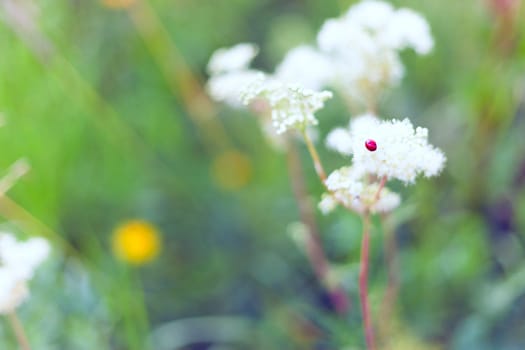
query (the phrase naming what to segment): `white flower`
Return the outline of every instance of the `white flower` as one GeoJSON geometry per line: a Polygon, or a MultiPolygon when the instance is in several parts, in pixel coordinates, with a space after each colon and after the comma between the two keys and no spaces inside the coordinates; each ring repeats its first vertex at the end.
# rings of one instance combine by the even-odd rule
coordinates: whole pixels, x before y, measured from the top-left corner
{"type": "Polygon", "coordinates": [[[427,54],[433,49],[434,43],[431,33],[429,24],[421,15],[414,11],[409,9],[399,9],[388,22],[384,31],[380,35],[380,41],[382,41],[384,45],[396,50],[401,50],[407,48],[413,48],[417,54],[423,55],[427,54]]]}
{"type": "Polygon", "coordinates": [[[367,208],[372,213],[387,213],[398,207],[401,202],[401,198],[398,194],[391,191],[386,187],[383,187],[379,193],[379,184],[374,183],[364,186],[364,187],[358,198],[349,203],[352,209],[359,213],[363,213],[367,208]]]}
{"type": "Polygon", "coordinates": [[[364,185],[361,180],[362,172],[355,168],[351,167],[343,167],[332,172],[325,181],[325,186],[331,192],[323,194],[321,202],[319,204],[319,208],[324,215],[332,211],[340,203],[350,208],[352,201],[358,200],[359,196],[363,189],[364,185]]]}
{"type": "Polygon", "coordinates": [[[23,242],[19,242],[10,233],[0,233],[0,314],[8,313],[12,311],[22,303],[27,298],[29,294],[27,286],[27,282],[33,277],[35,269],[47,258],[50,248],[48,242],[41,238],[33,238],[23,242]]]}
{"type": "Polygon", "coordinates": [[[328,177],[325,182],[325,184],[328,190],[334,192],[339,191],[343,191],[347,193],[349,197],[356,197],[360,194],[363,189],[363,183],[361,182],[361,178],[363,174],[362,170],[355,167],[343,167],[339,169],[332,172],[328,177]]]}
{"type": "Polygon", "coordinates": [[[368,30],[376,32],[384,28],[385,24],[389,22],[394,12],[394,9],[392,5],[383,1],[373,0],[369,0],[365,1],[362,1],[350,7],[345,16],[348,21],[356,23],[368,30]]]}
{"type": "Polygon", "coordinates": [[[336,128],[329,133],[326,138],[326,144],[327,148],[331,149],[340,153],[344,155],[348,155],[352,154],[353,147],[352,140],[349,130],[342,128],[336,128]]]}
{"type": "Polygon", "coordinates": [[[247,69],[251,62],[258,52],[258,48],[256,45],[249,43],[241,43],[229,48],[222,48],[215,51],[213,55],[212,55],[208,64],[208,72],[213,75],[237,71],[247,69]]]}
{"type": "Polygon", "coordinates": [[[429,177],[436,176],[443,169],[446,159],[441,151],[428,143],[428,129],[419,127],[415,128],[408,119],[401,120],[380,121],[368,116],[362,119],[358,118],[351,123],[350,132],[353,145],[353,164],[368,173],[381,177],[385,176],[389,179],[398,179],[407,184],[413,183],[419,174],[429,177]],[[370,150],[364,145],[368,140],[373,140],[377,146],[377,150],[370,150]]]}
{"type": "Polygon", "coordinates": [[[348,128],[337,128],[333,130],[327,135],[325,143],[328,148],[344,155],[351,155],[353,152],[354,143],[350,130],[351,129],[354,134],[358,133],[365,132],[371,128],[373,128],[380,122],[379,118],[372,114],[363,114],[352,119],[348,128]]]}
{"type": "Polygon", "coordinates": [[[362,213],[367,209],[372,213],[385,212],[389,212],[395,208],[400,204],[401,200],[399,195],[390,191],[387,187],[382,187],[380,192],[380,183],[365,183],[363,180],[365,174],[363,169],[354,165],[351,167],[343,167],[331,173],[325,182],[326,187],[330,192],[323,195],[318,208],[325,214],[330,212],[340,203],[349,208],[357,212],[362,213]]]}
{"type": "Polygon", "coordinates": [[[283,133],[290,129],[304,130],[309,125],[316,125],[318,122],[314,115],[315,112],[323,107],[326,100],[332,97],[332,93],[328,91],[317,92],[309,89],[306,89],[294,84],[286,84],[270,77],[262,77],[254,82],[244,90],[242,101],[247,105],[256,98],[262,98],[266,100],[271,109],[272,122],[278,134],[283,133]]]}
{"type": "Polygon", "coordinates": [[[206,87],[209,94],[215,101],[225,103],[233,107],[237,108],[241,106],[241,91],[264,73],[247,68],[258,52],[258,48],[254,44],[242,43],[229,48],[218,49],[211,57],[208,65],[208,69],[210,76],[206,87]]]}
{"type": "Polygon", "coordinates": [[[331,195],[330,194],[324,193],[321,200],[318,205],[319,210],[324,214],[326,215],[333,211],[336,208],[338,204],[337,200],[331,195]]]}
{"type": "Polygon", "coordinates": [[[262,73],[255,70],[242,70],[233,72],[212,76],[207,83],[207,90],[210,95],[215,101],[224,103],[237,108],[242,106],[241,99],[241,92],[248,86],[259,78],[262,73]]]}
{"type": "Polygon", "coordinates": [[[351,7],[343,17],[326,20],[318,34],[317,39],[320,50],[328,56],[335,71],[331,85],[353,100],[370,105],[376,101],[384,89],[398,84],[404,74],[404,68],[399,57],[399,51],[408,48],[412,48],[419,54],[426,54],[433,48],[433,42],[429,25],[421,15],[409,9],[402,9],[396,10],[388,3],[376,0],[365,0],[351,7]]]}
{"type": "Polygon", "coordinates": [[[284,82],[298,84],[307,88],[315,90],[320,89],[333,79],[334,69],[329,59],[319,52],[310,46],[303,45],[295,48],[288,52],[283,60],[278,66],[275,73],[276,78],[284,82]]]}

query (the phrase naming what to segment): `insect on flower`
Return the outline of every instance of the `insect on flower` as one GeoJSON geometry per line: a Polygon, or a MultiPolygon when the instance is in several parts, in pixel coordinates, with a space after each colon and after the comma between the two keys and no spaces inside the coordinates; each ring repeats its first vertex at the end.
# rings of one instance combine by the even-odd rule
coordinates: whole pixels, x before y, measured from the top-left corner
{"type": "Polygon", "coordinates": [[[369,151],[373,152],[377,150],[377,145],[376,141],[375,141],[371,139],[367,139],[365,142],[365,146],[369,151]]]}

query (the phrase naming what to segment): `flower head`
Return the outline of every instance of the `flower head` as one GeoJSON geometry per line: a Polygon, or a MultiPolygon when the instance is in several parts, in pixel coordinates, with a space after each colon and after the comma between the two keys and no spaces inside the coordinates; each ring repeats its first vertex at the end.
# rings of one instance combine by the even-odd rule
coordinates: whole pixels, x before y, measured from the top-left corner
{"type": "Polygon", "coordinates": [[[399,195],[393,192],[377,183],[369,183],[363,180],[365,174],[361,168],[353,166],[351,167],[343,167],[332,172],[326,180],[325,185],[330,192],[323,195],[322,199],[319,205],[320,210],[325,214],[330,212],[340,203],[349,208],[357,212],[362,213],[367,209],[372,213],[385,212],[389,212],[394,209],[399,205],[401,200],[399,195]]]}
{"type": "Polygon", "coordinates": [[[284,82],[299,84],[304,87],[315,90],[319,90],[333,80],[334,70],[329,58],[324,55],[311,46],[302,45],[293,49],[288,52],[282,62],[277,66],[275,74],[276,78],[284,82]]]}
{"type": "Polygon", "coordinates": [[[385,28],[380,35],[379,40],[386,46],[396,50],[402,50],[408,48],[412,48],[418,55],[426,55],[432,51],[434,44],[429,25],[425,18],[418,13],[410,9],[403,8],[396,11],[387,23],[385,28]]]}
{"type": "Polygon", "coordinates": [[[33,238],[23,242],[17,241],[13,235],[9,233],[2,232],[0,235],[0,314],[10,313],[19,306],[29,295],[27,284],[32,278],[37,267],[47,258],[50,248],[48,242],[42,238],[33,238]]]}
{"type": "Polygon", "coordinates": [[[211,97],[216,101],[225,103],[232,107],[238,108],[242,106],[241,97],[242,93],[248,86],[259,78],[262,73],[254,70],[243,70],[239,71],[211,76],[207,84],[207,90],[211,97]]]}
{"type": "Polygon", "coordinates": [[[350,155],[353,149],[352,138],[351,138],[349,130],[344,128],[336,128],[329,133],[326,138],[326,147],[339,153],[346,155],[350,155]]]}
{"type": "Polygon", "coordinates": [[[266,77],[262,77],[245,89],[243,97],[244,104],[248,104],[256,98],[264,98],[268,103],[272,112],[272,121],[277,133],[280,134],[285,132],[290,129],[304,130],[309,125],[317,125],[318,122],[314,115],[315,112],[323,107],[326,100],[332,97],[332,93],[328,91],[317,92],[297,85],[284,83],[272,78],[266,77]]]}
{"type": "Polygon", "coordinates": [[[210,78],[207,84],[207,90],[210,95],[215,101],[225,103],[236,108],[241,107],[241,93],[246,87],[260,76],[262,72],[248,68],[251,62],[258,52],[257,46],[249,43],[242,43],[229,48],[222,48],[215,51],[211,57],[207,67],[210,74],[210,78]]]}
{"type": "Polygon", "coordinates": [[[330,144],[334,149],[344,151],[341,153],[353,155],[353,165],[361,169],[366,173],[381,177],[385,176],[389,179],[397,179],[407,184],[413,183],[419,174],[429,177],[438,175],[444,167],[446,159],[441,151],[428,143],[428,129],[419,127],[415,128],[408,119],[400,120],[382,121],[371,115],[366,115],[356,118],[351,122],[349,132],[344,134],[340,131],[336,131],[339,135],[336,143],[335,136],[329,136],[330,144]],[[374,141],[374,150],[367,146],[367,142],[374,141]]]}
{"type": "Polygon", "coordinates": [[[241,43],[229,48],[222,48],[215,51],[211,57],[208,64],[208,72],[212,75],[241,71],[247,69],[251,62],[258,52],[258,48],[256,45],[249,43],[241,43]]]}
{"type": "Polygon", "coordinates": [[[373,103],[384,89],[398,84],[404,74],[404,68],[399,57],[399,51],[408,48],[412,48],[419,54],[425,54],[431,51],[433,45],[433,41],[428,24],[423,17],[414,11],[407,9],[396,10],[388,3],[376,0],[364,0],[350,8],[347,13],[339,18],[330,19],[325,22],[318,34],[317,41],[320,49],[331,61],[331,65],[334,72],[331,85],[353,100],[368,104],[373,103]]]}

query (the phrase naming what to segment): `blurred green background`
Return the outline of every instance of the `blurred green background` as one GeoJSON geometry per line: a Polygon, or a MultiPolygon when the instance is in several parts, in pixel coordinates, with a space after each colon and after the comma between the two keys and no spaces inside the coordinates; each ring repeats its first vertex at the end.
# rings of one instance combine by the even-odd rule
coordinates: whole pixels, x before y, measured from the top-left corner
{"type": "MultiPolygon", "coordinates": [[[[358,217],[341,210],[327,217],[317,214],[322,240],[330,261],[344,266],[342,280],[354,305],[348,317],[337,317],[304,255],[288,233],[289,224],[300,220],[287,175],[285,156],[268,146],[252,114],[211,103],[202,93],[206,64],[213,50],[241,42],[256,42],[262,49],[254,64],[270,72],[290,48],[302,43],[314,43],[316,33],[326,18],[339,16],[354,1],[334,0],[171,0],[142,1],[123,9],[111,8],[101,2],[80,0],[0,0],[0,110],[7,124],[0,129],[0,170],[24,156],[33,168],[0,203],[1,229],[46,236],[54,242],[54,255],[32,281],[31,298],[21,307],[20,316],[34,349],[363,349],[364,345],[358,301],[357,280],[361,225],[358,217]],[[111,238],[115,227],[132,219],[145,220],[156,226],[163,242],[157,259],[142,266],[129,266],[113,256],[111,238]]],[[[448,160],[445,172],[437,179],[421,180],[415,187],[398,186],[405,200],[392,219],[400,252],[400,291],[395,310],[396,328],[389,349],[525,349],[525,5],[509,14],[496,8],[505,1],[398,0],[391,3],[419,11],[429,20],[437,47],[430,56],[418,57],[412,52],[402,53],[407,73],[400,87],[391,91],[379,110],[384,117],[409,117],[417,125],[429,127],[431,142],[444,150],[448,160]]],[[[386,271],[382,233],[378,226],[373,230],[371,285],[373,306],[379,304],[385,289],[386,271]]],[[[337,97],[319,114],[321,138],[332,128],[346,124],[350,117],[337,97]]],[[[312,201],[316,203],[322,191],[304,147],[298,143],[312,201]]],[[[0,323],[0,348],[15,349],[14,340],[6,321],[0,323]]],[[[321,149],[328,170],[343,165],[347,160],[321,149]]]]}

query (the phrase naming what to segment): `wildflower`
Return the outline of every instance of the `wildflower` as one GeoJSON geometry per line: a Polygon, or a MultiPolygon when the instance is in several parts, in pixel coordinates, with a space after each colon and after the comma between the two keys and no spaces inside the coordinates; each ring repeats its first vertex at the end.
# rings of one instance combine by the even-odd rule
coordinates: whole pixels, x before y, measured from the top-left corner
{"type": "Polygon", "coordinates": [[[428,54],[433,47],[433,41],[428,24],[424,18],[414,11],[407,9],[396,10],[388,3],[376,0],[365,0],[351,7],[346,14],[339,18],[330,19],[325,22],[318,34],[317,39],[320,50],[331,59],[333,68],[335,72],[331,85],[353,100],[372,105],[385,88],[398,84],[404,74],[404,68],[399,57],[399,51],[409,48],[414,49],[417,54],[428,54]]]}
{"type": "Polygon", "coordinates": [[[229,48],[222,48],[215,51],[212,55],[208,64],[208,72],[213,75],[238,71],[246,70],[255,56],[256,56],[259,50],[256,45],[249,43],[241,43],[229,48]]]}
{"type": "Polygon", "coordinates": [[[326,144],[327,148],[338,152],[345,155],[350,155],[352,152],[352,140],[348,129],[342,128],[336,128],[329,133],[326,138],[326,144]]]}
{"type": "Polygon", "coordinates": [[[271,78],[266,77],[262,77],[254,82],[244,90],[243,101],[246,105],[256,98],[262,98],[267,101],[271,109],[272,123],[278,134],[281,134],[291,129],[303,131],[310,125],[317,125],[318,122],[314,115],[315,112],[323,107],[326,100],[332,97],[332,93],[328,91],[317,92],[300,86],[295,84],[287,84],[271,78]]]}
{"type": "Polygon", "coordinates": [[[124,261],[136,265],[142,265],[152,260],[158,255],[160,248],[160,240],[158,232],[156,228],[148,222],[140,220],[132,220],[122,224],[115,229],[113,236],[112,247],[115,254],[124,261]]]}
{"type": "Polygon", "coordinates": [[[355,134],[365,132],[370,129],[373,129],[381,121],[373,114],[363,114],[352,119],[352,120],[348,128],[342,128],[340,127],[333,130],[326,136],[326,144],[327,148],[342,154],[345,155],[352,155],[354,146],[351,131],[355,134]]]}
{"type": "Polygon", "coordinates": [[[397,179],[407,184],[413,183],[419,174],[429,177],[438,175],[444,167],[446,159],[441,151],[428,143],[428,129],[419,127],[415,128],[408,119],[400,120],[382,121],[370,114],[355,118],[351,123],[348,133],[344,134],[340,131],[333,131],[338,133],[338,138],[329,135],[328,139],[332,148],[353,155],[353,165],[361,169],[366,173],[374,175],[380,178],[385,176],[389,179],[397,179]],[[374,141],[376,149],[372,151],[366,144],[370,141],[374,141]]]}
{"type": "Polygon", "coordinates": [[[432,51],[434,43],[428,22],[418,13],[410,9],[398,9],[387,23],[386,27],[380,34],[379,40],[386,46],[396,50],[401,50],[411,48],[419,55],[426,55],[432,51]]]}
{"type": "Polygon", "coordinates": [[[400,196],[377,183],[367,183],[363,180],[364,176],[363,170],[355,166],[350,167],[343,167],[331,173],[325,183],[326,187],[331,192],[323,194],[321,202],[319,204],[319,209],[325,214],[331,212],[340,203],[349,208],[359,213],[363,213],[366,209],[373,213],[384,212],[389,212],[396,208],[401,202],[400,196]]]}
{"type": "Polygon", "coordinates": [[[28,298],[29,294],[28,283],[32,278],[37,267],[47,258],[50,248],[49,244],[44,238],[33,238],[23,242],[17,241],[13,235],[2,231],[0,234],[0,314],[7,314],[12,312],[24,301],[28,298]]]}
{"type": "Polygon", "coordinates": [[[243,90],[260,77],[262,73],[254,70],[243,70],[212,76],[207,83],[207,90],[210,96],[217,102],[225,103],[231,107],[238,108],[242,106],[241,97],[243,90]]]}
{"type": "Polygon", "coordinates": [[[334,71],[330,59],[310,46],[303,45],[293,49],[288,52],[283,60],[277,67],[275,73],[276,78],[282,81],[290,83],[295,83],[310,89],[318,90],[327,85],[333,78],[334,71]]]}
{"type": "Polygon", "coordinates": [[[249,43],[242,43],[229,48],[222,48],[215,51],[211,57],[207,68],[210,75],[210,78],[207,84],[207,90],[210,95],[215,101],[225,103],[235,108],[241,107],[241,94],[244,88],[255,80],[259,78],[262,73],[259,71],[247,68],[258,52],[257,46],[249,43]]]}
{"type": "MultiPolygon", "coordinates": [[[[276,75],[274,76],[249,68],[250,63],[259,50],[252,44],[239,44],[231,48],[217,50],[212,56],[208,65],[208,70],[211,76],[207,85],[207,89],[212,98],[217,101],[226,103],[234,107],[239,107],[239,100],[248,105],[260,100],[265,100],[271,109],[272,123],[278,135],[292,128],[303,130],[309,125],[316,125],[317,121],[313,113],[324,106],[324,101],[333,95],[328,91],[318,92],[305,88],[294,80],[301,76],[301,72],[311,66],[318,69],[316,75],[309,75],[304,81],[306,85],[317,88],[324,84],[330,74],[329,69],[329,62],[319,53],[308,47],[299,47],[291,51],[277,70],[276,75]]],[[[276,136],[270,135],[271,140],[276,136]]]]}

